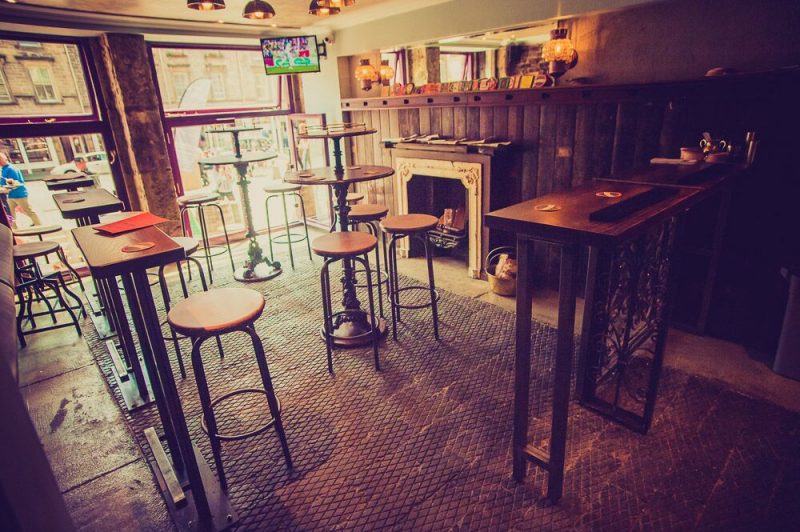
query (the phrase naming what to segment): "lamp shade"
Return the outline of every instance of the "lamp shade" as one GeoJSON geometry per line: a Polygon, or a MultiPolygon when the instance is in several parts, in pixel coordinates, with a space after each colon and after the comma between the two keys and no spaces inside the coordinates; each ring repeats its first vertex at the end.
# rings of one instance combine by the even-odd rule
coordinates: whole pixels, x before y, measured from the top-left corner
{"type": "Polygon", "coordinates": [[[395,73],[395,69],[389,65],[389,60],[382,60],[378,71],[380,79],[386,82],[394,77],[395,73]]]}
{"type": "Polygon", "coordinates": [[[550,62],[561,61],[567,63],[573,62],[575,51],[574,47],[571,41],[567,36],[567,28],[559,28],[551,31],[551,39],[544,44],[542,50],[542,58],[546,61],[550,62]]]}
{"type": "Polygon", "coordinates": [[[368,92],[372,87],[372,82],[378,81],[379,77],[378,71],[370,63],[370,59],[361,59],[359,65],[355,71],[355,78],[362,82],[362,88],[368,92]]]}
{"type": "Polygon", "coordinates": [[[334,15],[339,14],[341,10],[339,7],[332,7],[325,5],[321,5],[325,3],[325,0],[312,0],[309,6],[309,14],[318,16],[322,17],[334,15]]]}
{"type": "Polygon", "coordinates": [[[351,6],[355,4],[355,0],[317,0],[318,5],[322,8],[338,8],[347,7],[351,6]]]}
{"type": "Polygon", "coordinates": [[[216,10],[225,9],[225,0],[187,0],[187,6],[188,8],[200,11],[209,11],[216,10]]]}
{"type": "Polygon", "coordinates": [[[268,2],[261,0],[251,0],[245,5],[242,16],[247,19],[256,20],[268,19],[275,16],[275,10],[268,2]]]}

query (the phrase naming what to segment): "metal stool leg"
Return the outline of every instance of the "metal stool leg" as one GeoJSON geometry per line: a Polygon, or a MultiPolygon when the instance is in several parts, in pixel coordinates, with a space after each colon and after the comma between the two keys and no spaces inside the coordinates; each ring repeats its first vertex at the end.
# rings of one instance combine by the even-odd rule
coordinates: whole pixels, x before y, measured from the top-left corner
{"type": "MultiPolygon", "coordinates": [[[[382,282],[381,258],[380,243],[377,244],[375,250],[376,273],[379,311],[379,317],[384,317],[383,299],[382,290],[383,280],[382,282]]],[[[369,222],[366,227],[370,228],[369,232],[378,239],[379,233],[378,223],[374,222],[369,222]]]]}
{"type": "Polygon", "coordinates": [[[76,306],[80,311],[78,316],[88,317],[86,310],[80,297],[69,289],[68,286],[60,274],[57,277],[62,289],[64,290],[69,297],[76,301],[76,306]]]}
{"type": "Polygon", "coordinates": [[[272,236],[269,209],[269,200],[276,196],[273,195],[268,195],[265,200],[265,209],[267,225],[268,235],[268,241],[270,257],[270,260],[274,260],[274,253],[272,236]]]}
{"type": "Polygon", "coordinates": [[[378,329],[378,324],[376,320],[375,309],[373,294],[372,277],[370,271],[368,253],[364,253],[363,258],[359,257],[353,259],[356,261],[361,262],[367,273],[367,285],[369,302],[371,326],[373,333],[373,348],[374,360],[376,371],[380,371],[380,367],[378,347],[380,333],[378,329]]]}
{"type": "Polygon", "coordinates": [[[76,270],[70,265],[66,258],[63,248],[58,248],[57,252],[59,259],[67,268],[70,273],[77,281],[81,287],[81,291],[85,293],[85,288],[81,278],[78,274],[76,270]]]}
{"type": "Polygon", "coordinates": [[[193,339],[192,356],[192,362],[201,405],[208,430],[208,434],[211,444],[213,457],[216,465],[221,487],[223,491],[227,491],[227,483],[222,462],[221,451],[221,442],[218,437],[218,433],[216,421],[211,404],[211,399],[208,387],[207,380],[201,356],[200,349],[203,343],[208,337],[198,337],[193,339]]]}
{"type": "Polygon", "coordinates": [[[423,234],[429,281],[429,285],[431,300],[431,305],[434,329],[434,335],[437,340],[439,340],[438,308],[437,297],[435,289],[434,273],[432,259],[432,250],[430,250],[430,240],[427,232],[423,234]]]}
{"type": "Polygon", "coordinates": [[[398,283],[396,253],[396,244],[397,240],[396,235],[392,235],[390,239],[389,250],[389,290],[388,288],[392,318],[392,332],[394,340],[397,340],[397,323],[399,319],[399,308],[396,306],[399,304],[398,283]]]}
{"type": "Polygon", "coordinates": [[[292,237],[289,224],[288,211],[286,201],[286,194],[281,192],[281,198],[283,206],[283,210],[287,243],[289,254],[291,266],[293,270],[295,267],[293,255],[292,243],[292,237]]]}
{"type": "MultiPolygon", "coordinates": [[[[159,284],[166,313],[168,314],[170,310],[170,303],[171,299],[169,293],[164,271],[166,265],[161,265],[158,270],[159,284]]],[[[169,327],[175,351],[180,373],[182,378],[186,378],[186,374],[185,367],[176,331],[170,325],[169,327]]],[[[178,268],[180,272],[181,283],[184,288],[184,294],[186,294],[182,271],[180,268],[180,261],[178,264],[178,268]]]]}
{"type": "Polygon", "coordinates": [[[17,296],[19,303],[19,310],[16,317],[16,322],[17,336],[22,348],[25,348],[27,344],[24,338],[24,335],[22,331],[22,324],[24,311],[25,307],[24,290],[21,286],[17,286],[16,289],[17,296]]]}
{"type": "Polygon", "coordinates": [[[333,373],[332,357],[333,341],[331,337],[332,333],[332,310],[330,284],[329,271],[329,265],[336,261],[331,259],[326,259],[323,264],[320,274],[322,298],[323,310],[323,323],[325,339],[328,369],[329,373],[333,373]]]}
{"type": "Polygon", "coordinates": [[[65,309],[70,316],[75,327],[77,332],[78,336],[82,336],[82,331],[81,331],[79,322],[73,311],[72,307],[67,304],[62,295],[57,281],[53,280],[54,281],[45,281],[45,285],[49,286],[54,292],[59,302],[65,309]]]}
{"type": "Polygon", "coordinates": [[[213,283],[213,261],[211,256],[210,245],[204,211],[204,206],[200,205],[198,208],[198,212],[201,229],[201,235],[203,246],[203,252],[205,256],[208,272],[209,280],[212,285],[213,283]]]}
{"type": "Polygon", "coordinates": [[[288,469],[292,469],[293,465],[284,428],[282,422],[279,404],[276,398],[269,371],[263,345],[252,324],[250,324],[243,329],[250,335],[261,375],[262,381],[266,394],[270,412],[275,422],[275,428],[279,438],[288,469]]]}
{"type": "Polygon", "coordinates": [[[299,200],[301,208],[303,225],[304,227],[305,237],[307,244],[309,259],[313,261],[313,257],[311,247],[306,214],[303,197],[297,193],[293,193],[299,200]]]}
{"type": "Polygon", "coordinates": [[[229,257],[232,269],[234,272],[236,269],[232,252],[230,245],[229,236],[227,231],[227,227],[223,211],[220,205],[216,203],[208,204],[208,206],[217,208],[219,213],[224,235],[225,240],[225,244],[229,257]]]}

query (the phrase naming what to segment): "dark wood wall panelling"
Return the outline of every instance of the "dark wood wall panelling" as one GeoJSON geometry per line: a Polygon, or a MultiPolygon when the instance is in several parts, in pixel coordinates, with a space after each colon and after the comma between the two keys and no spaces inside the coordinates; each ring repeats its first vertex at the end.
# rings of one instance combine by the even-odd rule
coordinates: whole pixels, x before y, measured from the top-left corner
{"type": "MultiPolygon", "coordinates": [[[[608,176],[646,165],[654,156],[677,157],[681,146],[696,146],[703,131],[741,143],[747,130],[757,130],[762,140],[761,155],[770,157],[768,164],[757,165],[751,178],[769,187],[766,197],[780,210],[780,189],[785,188],[789,176],[763,175],[759,168],[797,168],[788,139],[791,121],[780,114],[792,113],[797,109],[796,97],[791,95],[800,85],[798,71],[677,83],[580,88],[549,89],[544,99],[535,91],[508,91],[515,96],[510,106],[502,92],[477,95],[473,93],[435,97],[424,95],[403,97],[342,100],[346,121],[362,122],[378,131],[376,135],[355,138],[349,149],[350,163],[392,165],[390,152],[379,140],[418,134],[479,138],[495,137],[511,140],[517,148],[518,190],[496,191],[511,203],[566,189],[595,177],[608,176]]],[[[559,256],[553,246],[539,245],[536,249],[536,266],[543,274],[541,278],[553,286],[558,276],[559,256]]],[[[394,209],[392,182],[390,178],[363,186],[369,201],[383,203],[394,209]]],[[[759,238],[756,234],[772,231],[766,225],[759,230],[738,227],[735,220],[729,259],[737,258],[730,253],[748,254],[739,241],[759,238]]],[[[695,221],[706,228],[710,223],[700,208],[695,221]]],[[[773,220],[772,230],[789,223],[778,218],[773,220]]]]}

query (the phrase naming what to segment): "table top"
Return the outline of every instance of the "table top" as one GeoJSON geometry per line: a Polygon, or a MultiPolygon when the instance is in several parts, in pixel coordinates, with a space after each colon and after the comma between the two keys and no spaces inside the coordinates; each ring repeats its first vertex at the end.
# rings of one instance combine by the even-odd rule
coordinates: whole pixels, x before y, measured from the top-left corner
{"type": "Polygon", "coordinates": [[[223,165],[245,163],[249,163],[273,159],[277,158],[277,154],[273,152],[245,152],[239,159],[233,154],[224,154],[201,159],[197,162],[200,164],[211,165],[223,165]]]}
{"type": "Polygon", "coordinates": [[[96,231],[93,226],[85,226],[72,229],[73,237],[84,256],[92,276],[96,278],[104,278],[137,271],[174,262],[185,258],[184,248],[178,243],[159,229],[153,226],[116,235],[109,235],[96,231]],[[151,241],[155,246],[142,251],[128,252],[122,251],[122,247],[151,241]]]}
{"type": "Polygon", "coordinates": [[[597,210],[618,204],[644,193],[664,188],[632,183],[609,182],[597,180],[565,191],[553,193],[488,213],[484,219],[490,228],[504,230],[548,241],[598,246],[614,246],[639,234],[653,225],[670,217],[694,204],[701,194],[701,190],[694,188],[672,187],[669,195],[637,210],[618,220],[610,222],[591,220],[590,215],[597,210]],[[535,210],[536,205],[557,204],[561,209],[550,212],[535,210]],[[618,192],[623,195],[616,198],[596,196],[603,192],[618,192]]]}
{"type": "Polygon", "coordinates": [[[358,128],[348,128],[350,129],[345,129],[321,132],[315,132],[313,131],[298,135],[298,139],[310,140],[344,138],[372,134],[374,134],[378,131],[374,129],[358,128]]]}
{"type": "Polygon", "coordinates": [[[690,187],[705,189],[711,189],[723,184],[746,169],[743,164],[715,163],[700,162],[690,165],[652,164],[644,169],[626,172],[618,176],[599,178],[604,181],[614,181],[656,185],[690,187]]]}
{"type": "Polygon", "coordinates": [[[48,190],[62,190],[70,188],[81,188],[90,186],[94,186],[95,182],[91,176],[83,173],[66,173],[68,174],[54,175],[47,176],[42,179],[45,183],[48,190]]]}
{"type": "Polygon", "coordinates": [[[122,210],[124,207],[123,203],[115,196],[106,190],[101,188],[96,188],[75,192],[53,194],[53,198],[63,217],[69,219],[80,218],[85,216],[105,214],[122,210]],[[75,198],[84,200],[77,202],[71,202],[75,198]]]}
{"type": "Polygon", "coordinates": [[[307,170],[290,172],[284,176],[284,181],[288,183],[304,185],[334,185],[338,184],[370,181],[388,177],[394,174],[394,169],[390,167],[367,165],[357,166],[345,167],[342,175],[337,175],[333,167],[316,168],[307,170]],[[302,177],[307,174],[311,174],[311,177],[302,177]]]}

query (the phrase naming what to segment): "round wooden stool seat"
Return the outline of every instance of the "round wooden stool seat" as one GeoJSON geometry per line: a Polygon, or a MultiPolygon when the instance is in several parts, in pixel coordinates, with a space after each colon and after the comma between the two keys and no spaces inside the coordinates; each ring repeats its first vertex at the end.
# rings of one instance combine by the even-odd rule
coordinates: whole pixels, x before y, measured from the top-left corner
{"type": "Polygon", "coordinates": [[[268,193],[280,193],[295,192],[300,190],[302,186],[283,182],[277,181],[269,184],[262,189],[268,193]]]}
{"type": "Polygon", "coordinates": [[[431,230],[437,226],[439,220],[435,216],[423,214],[405,214],[386,217],[380,224],[383,231],[390,233],[396,233],[405,234],[431,230]]]}
{"type": "Polygon", "coordinates": [[[55,233],[62,230],[62,226],[58,225],[38,225],[24,228],[16,229],[13,230],[14,236],[26,237],[27,236],[37,236],[55,233]]]}
{"type": "Polygon", "coordinates": [[[40,242],[32,242],[15,245],[13,247],[13,253],[14,259],[30,259],[56,252],[60,249],[60,244],[52,241],[42,241],[40,242]]]}
{"type": "Polygon", "coordinates": [[[176,237],[172,237],[175,242],[182,246],[187,256],[191,255],[199,249],[199,240],[189,237],[178,236],[176,237]]]}
{"type": "Polygon", "coordinates": [[[365,196],[364,195],[363,193],[356,192],[352,192],[347,194],[346,198],[346,202],[349,204],[357,202],[363,200],[365,196]]]}
{"type": "Polygon", "coordinates": [[[178,205],[200,205],[217,201],[221,197],[216,193],[201,194],[203,195],[195,194],[196,195],[191,194],[177,197],[178,205]]]}
{"type": "Polygon", "coordinates": [[[351,207],[349,214],[349,218],[351,222],[366,222],[379,220],[388,214],[389,209],[385,205],[377,204],[358,204],[351,207]]]}
{"type": "Polygon", "coordinates": [[[169,311],[167,319],[169,323],[177,333],[190,337],[202,335],[209,333],[221,334],[254,321],[261,315],[265,306],[265,300],[262,294],[254,290],[243,288],[221,288],[193,294],[178,303],[169,311]]]}
{"type": "Polygon", "coordinates": [[[373,250],[377,245],[377,238],[367,233],[359,232],[334,232],[317,238],[313,240],[311,245],[314,252],[318,255],[329,257],[345,257],[363,254],[373,250]]]}

